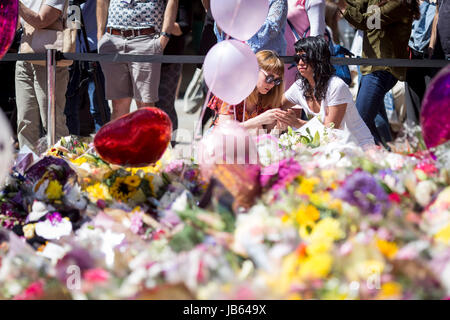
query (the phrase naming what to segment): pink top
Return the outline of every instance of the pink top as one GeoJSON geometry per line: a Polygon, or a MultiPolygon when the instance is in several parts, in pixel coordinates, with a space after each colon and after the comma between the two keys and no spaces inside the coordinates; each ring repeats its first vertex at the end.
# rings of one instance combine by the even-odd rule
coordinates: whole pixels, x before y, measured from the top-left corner
{"type": "MultiPolygon", "coordinates": [[[[299,36],[302,37],[304,32],[310,25],[309,21],[305,7],[306,0],[288,0],[288,13],[287,17],[292,24],[296,30],[299,36]]],[[[287,22],[285,32],[285,38],[287,42],[287,48],[286,55],[291,56],[295,54],[294,44],[297,40],[295,37],[289,24],[287,22]]],[[[285,86],[285,90],[289,89],[291,85],[295,82],[295,77],[298,70],[294,67],[288,70],[289,64],[285,64],[285,73],[284,78],[285,86]]]]}

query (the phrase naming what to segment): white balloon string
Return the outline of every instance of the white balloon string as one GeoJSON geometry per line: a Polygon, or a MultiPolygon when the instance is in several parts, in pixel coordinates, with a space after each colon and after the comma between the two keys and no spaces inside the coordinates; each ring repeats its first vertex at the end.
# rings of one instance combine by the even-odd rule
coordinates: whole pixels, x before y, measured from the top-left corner
{"type": "Polygon", "coordinates": [[[241,5],[242,0],[238,0],[238,2],[233,13],[233,15],[231,21],[230,27],[233,27],[238,13],[241,5]]]}
{"type": "MultiPolygon", "coordinates": [[[[203,120],[207,105],[208,105],[211,93],[210,87],[208,85],[208,90],[205,101],[203,105],[199,120],[194,130],[194,138],[190,146],[190,155],[193,156],[193,148],[195,143],[200,140],[202,135],[200,129],[201,129],[203,120]]],[[[235,8],[231,22],[231,26],[233,26],[240,8],[242,0],[238,0],[238,2],[235,8]]],[[[186,167],[184,164],[180,177],[180,181],[183,179],[186,167]]],[[[211,87],[214,87],[215,82],[217,78],[217,71],[216,71],[212,82],[211,87]]],[[[235,107],[233,104],[234,110],[234,116],[236,121],[236,112],[235,107]]],[[[224,40],[229,40],[230,36],[229,34],[226,34],[226,39],[224,40]]],[[[219,66],[221,63],[222,58],[223,60],[223,54],[219,61],[219,66]]],[[[201,155],[196,155],[199,156],[201,155]]]]}

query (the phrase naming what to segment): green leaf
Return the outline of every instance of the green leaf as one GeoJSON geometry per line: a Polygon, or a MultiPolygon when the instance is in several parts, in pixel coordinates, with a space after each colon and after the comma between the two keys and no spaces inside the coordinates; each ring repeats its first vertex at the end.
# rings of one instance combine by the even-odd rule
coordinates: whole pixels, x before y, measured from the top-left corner
{"type": "Polygon", "coordinates": [[[198,244],[202,243],[204,239],[204,234],[200,231],[196,229],[189,225],[185,225],[185,227],[179,232],[175,234],[169,242],[169,247],[176,252],[191,250],[193,248],[198,244]]]}

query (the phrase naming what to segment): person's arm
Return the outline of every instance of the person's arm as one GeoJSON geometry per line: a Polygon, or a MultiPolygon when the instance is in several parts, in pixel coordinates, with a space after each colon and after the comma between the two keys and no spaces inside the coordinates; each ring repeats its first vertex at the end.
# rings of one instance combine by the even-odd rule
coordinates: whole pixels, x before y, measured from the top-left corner
{"type": "MultiPolygon", "coordinates": [[[[164,20],[162,28],[161,32],[165,32],[170,34],[174,31],[172,31],[174,24],[176,20],[178,8],[178,0],[168,0],[165,10],[164,15],[164,20]]],[[[169,41],[169,38],[165,36],[161,36],[160,41],[162,49],[164,49],[167,45],[169,41]]]]}
{"type": "Polygon", "coordinates": [[[109,4],[110,4],[110,0],[97,0],[96,10],[97,28],[97,37],[98,41],[100,40],[105,32],[108,14],[109,4]]]}
{"type": "Polygon", "coordinates": [[[306,9],[307,14],[310,24],[310,36],[314,36],[323,35],[325,32],[325,0],[310,0],[310,6],[306,9]]]}
{"type": "Polygon", "coordinates": [[[209,11],[210,9],[210,0],[202,0],[202,3],[205,9],[205,11],[209,11]]]}
{"type": "Polygon", "coordinates": [[[180,36],[185,35],[191,31],[192,27],[193,14],[191,5],[186,5],[186,3],[182,1],[179,3],[178,16],[178,21],[174,23],[174,28],[173,26],[172,34],[176,36],[180,36]]]}
{"type": "Polygon", "coordinates": [[[436,10],[435,15],[433,21],[431,34],[430,38],[430,42],[428,48],[428,57],[431,58],[433,54],[437,39],[437,28],[439,13],[439,7],[440,6],[436,5],[436,10]]]}
{"type": "Polygon", "coordinates": [[[307,121],[301,120],[301,109],[292,109],[292,107],[297,104],[288,99],[286,95],[290,95],[292,90],[297,90],[292,87],[287,91],[286,91],[282,98],[281,102],[282,106],[281,108],[287,112],[277,116],[277,120],[284,126],[290,126],[295,128],[299,128],[304,125],[307,121]]]}
{"type": "Polygon", "coordinates": [[[269,11],[266,19],[260,30],[249,40],[254,40],[256,37],[259,41],[258,42],[262,48],[270,41],[276,38],[280,35],[284,37],[282,33],[282,29],[285,24],[287,20],[287,4],[285,0],[277,0],[269,7],[269,11]]]}
{"type": "Polygon", "coordinates": [[[365,20],[363,15],[367,10],[368,0],[346,0],[347,6],[343,14],[343,16],[351,25],[357,29],[362,30],[367,30],[367,24],[365,20]]]}
{"type": "MultiPolygon", "coordinates": [[[[280,117],[286,113],[286,111],[284,111],[279,108],[273,108],[275,109],[270,109],[259,115],[253,118],[247,120],[241,123],[244,128],[249,129],[257,128],[261,128],[265,125],[271,125],[276,123],[278,117],[280,117]]],[[[229,120],[234,120],[233,115],[225,114],[219,114],[218,121],[219,124],[224,121],[229,120]]]]}
{"type": "Polygon", "coordinates": [[[19,14],[28,24],[37,29],[43,29],[51,25],[61,16],[62,12],[61,10],[57,9],[46,4],[43,4],[40,8],[39,12],[37,13],[27,7],[20,1],[19,4],[19,14]]]}
{"type": "Polygon", "coordinates": [[[332,106],[328,106],[328,111],[325,117],[324,122],[324,126],[328,126],[332,123],[334,124],[334,128],[338,129],[339,128],[340,128],[341,123],[345,115],[347,104],[345,103],[343,104],[332,106]]]}

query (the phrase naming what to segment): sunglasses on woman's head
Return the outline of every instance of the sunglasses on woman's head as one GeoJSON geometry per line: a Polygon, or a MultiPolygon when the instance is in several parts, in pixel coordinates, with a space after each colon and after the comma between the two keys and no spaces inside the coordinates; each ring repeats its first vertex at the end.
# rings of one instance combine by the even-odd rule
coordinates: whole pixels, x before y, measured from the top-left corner
{"type": "Polygon", "coordinates": [[[305,53],[301,54],[295,54],[294,57],[295,62],[298,64],[300,61],[301,60],[305,63],[307,63],[308,57],[307,59],[307,54],[305,53]]]}
{"type": "Polygon", "coordinates": [[[269,75],[265,70],[261,69],[261,70],[265,75],[266,76],[265,81],[267,84],[271,84],[272,83],[276,86],[280,85],[282,81],[282,79],[280,78],[276,78],[272,75],[269,75]]]}

